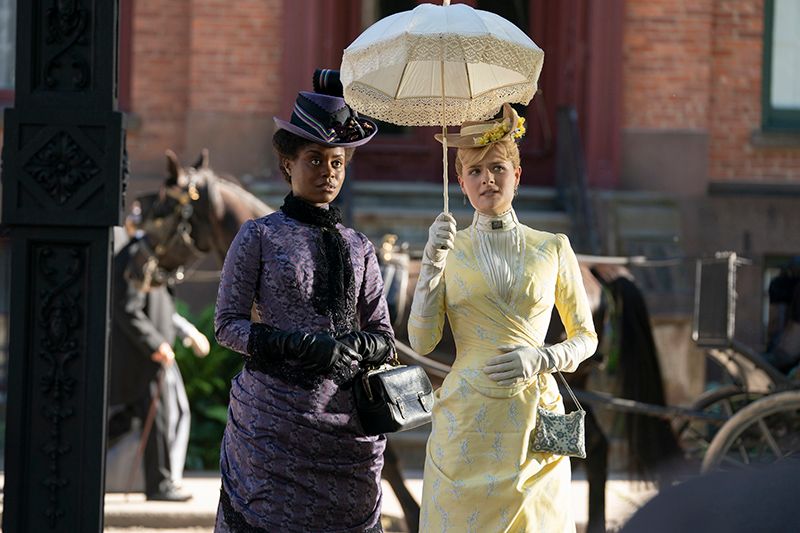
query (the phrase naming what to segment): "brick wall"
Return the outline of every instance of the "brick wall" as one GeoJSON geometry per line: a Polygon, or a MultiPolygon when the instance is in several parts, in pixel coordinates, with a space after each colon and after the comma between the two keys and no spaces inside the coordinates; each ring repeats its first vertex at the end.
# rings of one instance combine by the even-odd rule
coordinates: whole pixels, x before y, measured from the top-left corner
{"type": "Polygon", "coordinates": [[[276,109],[279,98],[280,81],[282,0],[192,0],[191,86],[190,108],[208,111],[272,114],[276,109]]]}
{"type": "Polygon", "coordinates": [[[135,0],[134,8],[131,110],[138,119],[129,134],[128,143],[133,174],[160,174],[164,166],[164,150],[171,147],[185,161],[192,160],[201,147],[212,149],[212,159],[222,163],[222,170],[237,173],[262,171],[263,160],[251,157],[254,150],[269,151],[263,140],[271,134],[271,117],[277,109],[280,95],[281,26],[283,0],[135,0]],[[247,139],[259,138],[257,143],[248,146],[247,139]]]}
{"type": "Polygon", "coordinates": [[[186,116],[188,110],[190,78],[190,58],[188,52],[190,45],[190,0],[135,0],[132,36],[131,109],[138,117],[138,126],[128,132],[128,145],[132,172],[149,174],[161,172],[164,167],[164,149],[171,148],[179,153],[184,150],[186,116]]]}
{"type": "Polygon", "coordinates": [[[712,181],[775,182],[800,182],[800,146],[773,148],[754,145],[752,135],[761,127],[761,108],[763,37],[763,0],[627,0],[624,45],[624,104],[623,127],[629,131],[670,131],[693,130],[707,134],[707,176],[712,181]]]}
{"type": "Polygon", "coordinates": [[[763,52],[763,0],[716,0],[714,8],[714,24],[712,105],[709,124],[710,142],[709,173],[713,180],[727,181],[800,182],[800,146],[792,148],[769,148],[755,146],[751,140],[752,133],[760,128],[761,120],[762,62],[763,52]]]}
{"type": "Polygon", "coordinates": [[[713,0],[627,0],[623,46],[624,54],[623,84],[624,88],[623,128],[684,129],[706,129],[709,109],[709,92],[711,68],[711,36],[713,0]]]}
{"type": "MultiPolygon", "coordinates": [[[[133,0],[131,109],[137,118],[128,136],[133,174],[161,174],[164,148],[172,148],[188,161],[200,147],[212,147],[212,158],[224,171],[260,173],[270,165],[271,115],[280,112],[281,89],[287,82],[281,79],[281,60],[283,56],[284,0],[133,0]],[[255,160],[250,154],[261,151],[255,160]]],[[[623,125],[626,135],[631,132],[691,132],[704,135],[707,146],[695,142],[698,153],[706,153],[700,174],[715,181],[800,182],[800,147],[766,147],[753,144],[752,135],[761,125],[761,74],[763,35],[763,0],[627,0],[625,4],[623,94],[623,125]]],[[[623,185],[636,186],[623,175],[623,185]]],[[[664,181],[663,177],[653,176],[651,182],[664,181]]],[[[289,30],[304,33],[293,25],[289,30]]]]}

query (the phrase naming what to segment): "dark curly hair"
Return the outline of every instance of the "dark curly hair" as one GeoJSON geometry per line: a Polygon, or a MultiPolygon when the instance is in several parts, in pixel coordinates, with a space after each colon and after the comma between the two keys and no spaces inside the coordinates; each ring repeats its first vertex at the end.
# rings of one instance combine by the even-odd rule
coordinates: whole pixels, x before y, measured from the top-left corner
{"type": "MultiPolygon", "coordinates": [[[[295,159],[303,148],[309,145],[319,144],[299,136],[284,129],[278,129],[274,134],[272,140],[272,144],[278,158],[278,166],[286,181],[291,182],[290,177],[282,163],[283,159],[295,159]]],[[[349,164],[355,152],[355,148],[345,148],[345,164],[349,164]]]]}

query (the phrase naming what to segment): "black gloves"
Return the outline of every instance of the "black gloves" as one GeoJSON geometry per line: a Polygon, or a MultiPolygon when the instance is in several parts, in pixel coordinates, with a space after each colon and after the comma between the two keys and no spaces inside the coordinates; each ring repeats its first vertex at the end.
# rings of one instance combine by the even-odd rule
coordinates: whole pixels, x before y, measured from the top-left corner
{"type": "Polygon", "coordinates": [[[343,343],[338,341],[326,333],[311,334],[300,332],[289,332],[273,328],[264,324],[256,323],[251,325],[247,349],[248,353],[256,368],[276,364],[289,364],[295,366],[299,369],[314,374],[324,374],[329,372],[335,367],[349,365],[350,361],[361,361],[361,356],[343,343]]]}
{"type": "Polygon", "coordinates": [[[394,351],[394,342],[389,336],[378,333],[371,333],[363,331],[354,331],[337,337],[338,341],[360,354],[362,364],[378,365],[383,363],[393,355],[394,351]]]}

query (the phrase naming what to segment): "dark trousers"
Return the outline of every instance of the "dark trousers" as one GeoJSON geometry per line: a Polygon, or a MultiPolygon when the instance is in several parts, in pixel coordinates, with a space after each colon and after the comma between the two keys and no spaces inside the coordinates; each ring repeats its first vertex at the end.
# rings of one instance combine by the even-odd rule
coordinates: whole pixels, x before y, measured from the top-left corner
{"type": "MultiPolygon", "coordinates": [[[[168,413],[163,401],[163,397],[160,393],[156,402],[154,418],[143,453],[142,459],[146,494],[152,494],[165,490],[171,478],[171,468],[168,438],[168,413]]],[[[122,406],[117,406],[108,422],[108,448],[113,447],[117,441],[131,431],[133,418],[138,418],[143,432],[146,420],[153,401],[152,395],[146,395],[140,401],[122,406]]],[[[151,394],[157,389],[155,381],[150,388],[151,394]]]]}
{"type": "Polygon", "coordinates": [[[155,414],[145,447],[143,457],[145,485],[145,493],[149,495],[166,490],[170,483],[171,471],[168,437],[168,425],[167,410],[164,404],[162,395],[157,393],[158,385],[155,381],[150,388],[151,394],[137,403],[137,415],[143,422],[143,430],[154,396],[158,394],[156,405],[155,414]]]}

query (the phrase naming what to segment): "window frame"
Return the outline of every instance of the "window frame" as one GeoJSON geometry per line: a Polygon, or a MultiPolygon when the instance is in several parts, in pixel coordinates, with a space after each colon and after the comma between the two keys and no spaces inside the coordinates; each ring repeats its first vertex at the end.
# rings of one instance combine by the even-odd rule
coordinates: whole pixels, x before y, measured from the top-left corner
{"type": "MultiPolygon", "coordinates": [[[[6,87],[4,88],[0,88],[0,106],[4,107],[14,101],[14,87],[6,87]]],[[[17,8],[18,7],[14,6],[14,18],[13,23],[16,24],[16,18],[17,8]]],[[[14,54],[16,54],[16,42],[17,40],[15,36],[14,43],[14,54]]]]}
{"type": "Polygon", "coordinates": [[[774,25],[775,0],[765,0],[764,9],[763,58],[762,81],[762,131],[775,131],[790,132],[800,131],[800,109],[778,109],[773,107],[771,103],[772,73],[772,66],[773,52],[772,48],[774,25]]]}

